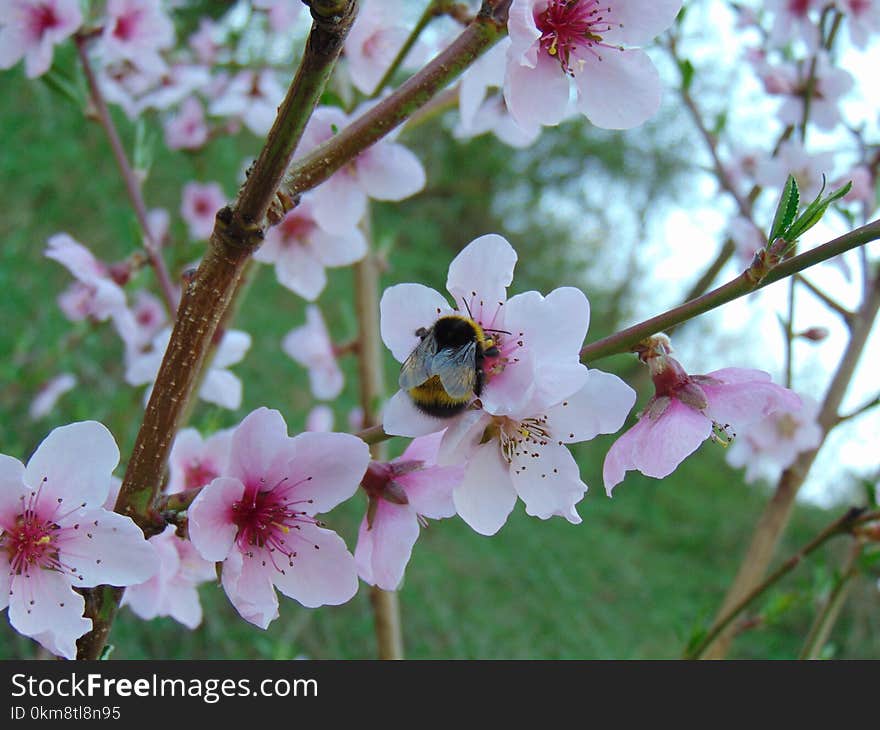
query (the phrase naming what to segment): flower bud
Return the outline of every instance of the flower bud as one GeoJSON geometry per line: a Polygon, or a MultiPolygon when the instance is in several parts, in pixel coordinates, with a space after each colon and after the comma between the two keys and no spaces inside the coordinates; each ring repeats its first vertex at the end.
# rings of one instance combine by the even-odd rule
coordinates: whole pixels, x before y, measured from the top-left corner
{"type": "Polygon", "coordinates": [[[827,328],[819,326],[813,326],[797,334],[797,336],[814,342],[820,342],[827,338],[829,334],[829,330],[827,328]]]}

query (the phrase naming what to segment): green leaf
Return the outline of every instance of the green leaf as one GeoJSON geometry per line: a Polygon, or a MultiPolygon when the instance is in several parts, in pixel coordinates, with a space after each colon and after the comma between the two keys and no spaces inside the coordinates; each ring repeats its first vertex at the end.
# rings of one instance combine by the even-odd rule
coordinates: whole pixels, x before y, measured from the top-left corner
{"type": "Polygon", "coordinates": [[[39,77],[41,82],[45,84],[48,88],[59,95],[63,98],[71,102],[78,108],[83,108],[85,101],[84,97],[80,89],[71,77],[67,74],[61,71],[57,66],[53,66],[48,72],[39,77]]]}
{"type": "Polygon", "coordinates": [[[148,175],[154,160],[154,152],[156,136],[153,130],[149,129],[143,117],[139,117],[135,126],[135,137],[133,155],[133,165],[134,169],[143,173],[145,179],[148,175]]]}
{"type": "Polygon", "coordinates": [[[793,176],[789,175],[783,188],[773,220],[768,238],[768,244],[772,245],[774,241],[785,233],[796,217],[799,203],[799,192],[797,183],[793,176]]]}
{"type": "Polygon", "coordinates": [[[695,70],[693,64],[687,59],[683,59],[678,62],[679,70],[681,74],[681,82],[682,90],[685,92],[689,91],[693,80],[695,70]]]}
{"type": "Polygon", "coordinates": [[[783,238],[787,241],[795,241],[822,219],[830,204],[846,195],[852,187],[852,182],[850,181],[824,198],[821,197],[824,190],[824,177],[823,186],[815,200],[809,204],[797,219],[784,234],[783,238]]]}

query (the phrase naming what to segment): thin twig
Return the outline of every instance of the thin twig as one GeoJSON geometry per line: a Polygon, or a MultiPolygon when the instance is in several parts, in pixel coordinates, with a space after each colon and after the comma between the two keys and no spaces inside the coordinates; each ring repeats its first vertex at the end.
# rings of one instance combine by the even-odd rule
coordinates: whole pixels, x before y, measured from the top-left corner
{"type": "Polygon", "coordinates": [[[124,182],[127,194],[142,232],[145,252],[155,272],[165,307],[172,319],[177,309],[177,295],[161,253],[161,242],[156,240],[148,223],[147,210],[139,181],[127,157],[119,134],[113,121],[88,57],[85,36],[77,35],[73,37],[83,68],[90,94],[90,98],[110,144],[113,156],[124,182]]]}
{"type": "Polygon", "coordinates": [[[793,279],[801,284],[828,307],[841,316],[847,325],[850,327],[854,316],[853,312],[842,305],[820,289],[813,283],[801,274],[796,274],[793,279]]]}

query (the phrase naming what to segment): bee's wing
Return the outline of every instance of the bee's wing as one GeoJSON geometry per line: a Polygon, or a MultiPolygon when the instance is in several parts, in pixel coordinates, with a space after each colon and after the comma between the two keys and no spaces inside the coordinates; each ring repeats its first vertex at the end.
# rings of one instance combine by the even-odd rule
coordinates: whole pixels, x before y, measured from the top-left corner
{"type": "Polygon", "coordinates": [[[476,373],[475,362],[477,345],[475,341],[472,341],[458,348],[445,348],[434,355],[431,365],[431,374],[439,376],[444,389],[449,396],[455,399],[463,399],[472,394],[476,385],[476,373]]]}
{"type": "Polygon", "coordinates": [[[419,386],[432,376],[431,367],[432,360],[436,353],[436,340],[430,335],[422,339],[422,340],[402,365],[399,377],[399,387],[406,390],[419,386]]]}

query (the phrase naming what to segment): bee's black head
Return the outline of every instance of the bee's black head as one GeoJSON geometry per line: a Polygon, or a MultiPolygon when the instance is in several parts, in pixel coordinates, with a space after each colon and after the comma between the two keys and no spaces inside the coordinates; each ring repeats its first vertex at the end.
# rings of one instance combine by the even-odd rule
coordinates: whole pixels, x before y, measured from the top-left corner
{"type": "Polygon", "coordinates": [[[435,338],[440,349],[463,346],[478,339],[478,331],[473,322],[460,317],[446,316],[438,319],[435,323],[433,329],[435,338]]]}

